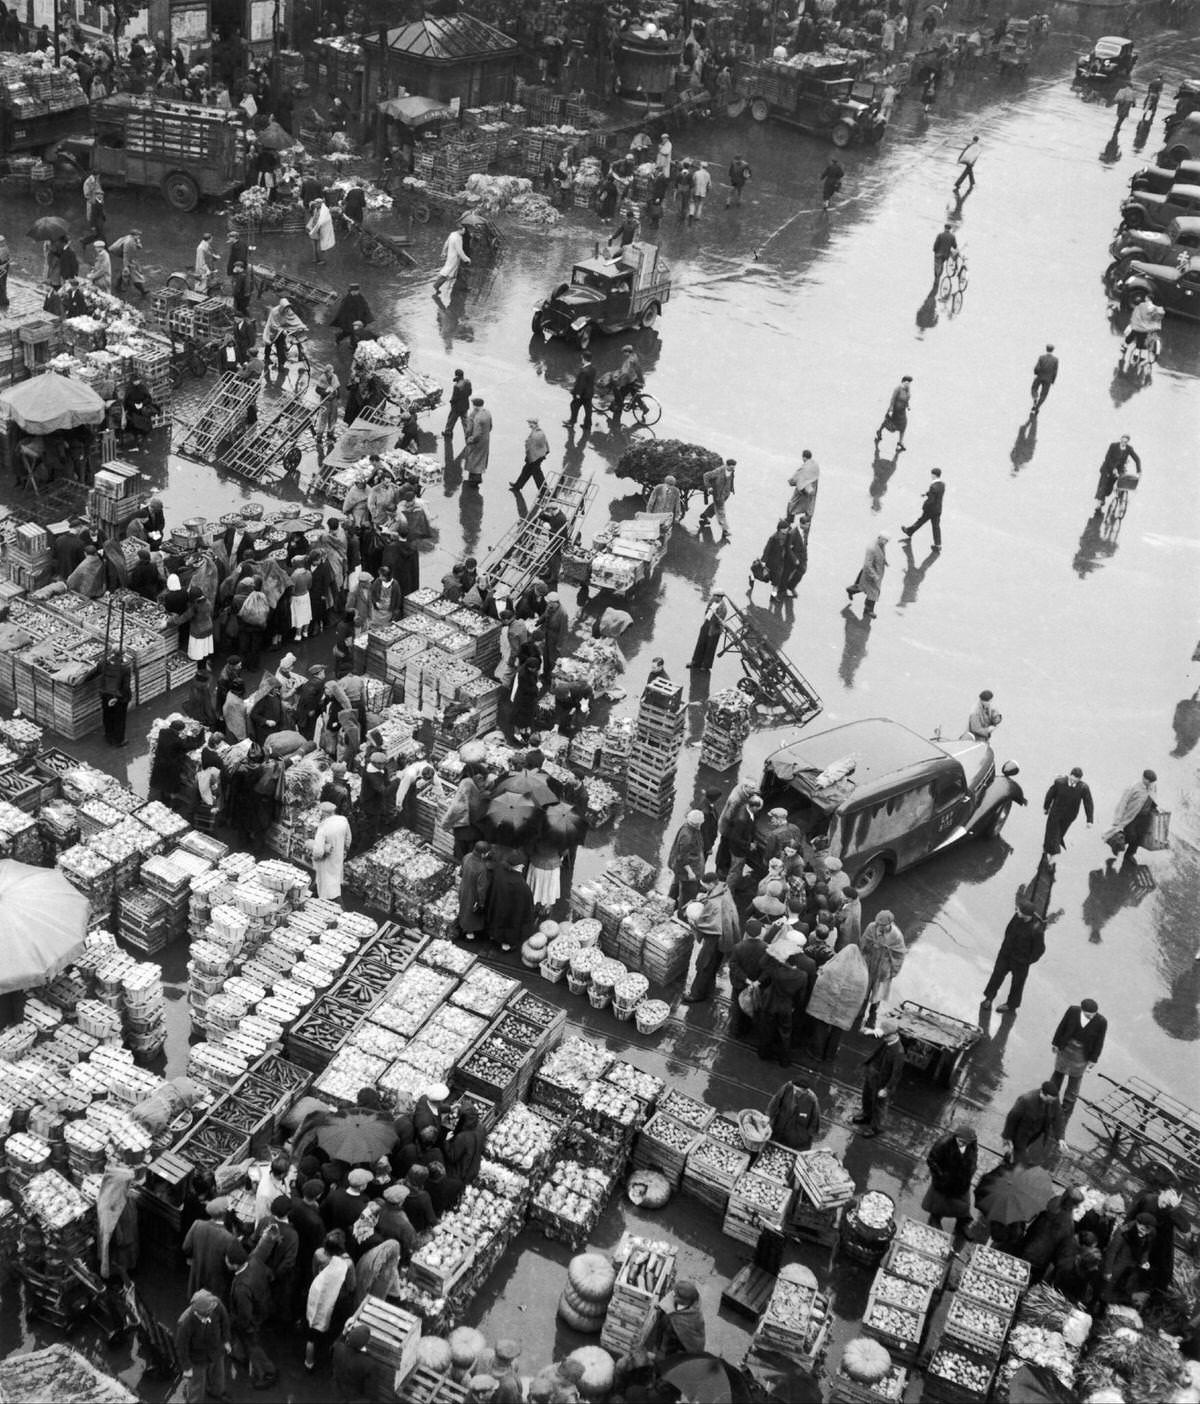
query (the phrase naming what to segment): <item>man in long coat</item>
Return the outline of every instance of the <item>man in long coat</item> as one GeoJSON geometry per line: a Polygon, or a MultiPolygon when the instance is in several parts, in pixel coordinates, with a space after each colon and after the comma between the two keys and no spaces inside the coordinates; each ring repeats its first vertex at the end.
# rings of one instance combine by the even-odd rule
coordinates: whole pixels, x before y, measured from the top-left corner
{"type": "Polygon", "coordinates": [[[887,563],[885,548],[889,538],[881,533],[866,550],[863,565],[852,585],[847,588],[847,596],[852,602],[856,594],[861,593],[865,596],[863,619],[875,616],[875,605],[879,599],[887,563]]]}
{"type": "Polygon", "coordinates": [[[534,905],[531,890],[521,870],[525,861],[523,855],[515,851],[506,856],[494,871],[485,909],[485,928],[491,940],[500,946],[501,951],[507,952],[527,939],[535,929],[534,905]]]}
{"type": "Polygon", "coordinates": [[[464,470],[468,482],[474,486],[479,485],[488,466],[491,434],[493,425],[490,411],[486,409],[483,398],[475,395],[471,401],[472,407],[467,426],[467,440],[465,449],[464,470]]]}
{"type": "Polygon", "coordinates": [[[183,1253],[189,1260],[188,1296],[204,1288],[220,1298],[224,1298],[231,1276],[225,1265],[227,1250],[238,1241],[225,1226],[224,1218],[228,1208],[228,1199],[220,1198],[206,1204],[206,1218],[196,1220],[189,1229],[182,1244],[183,1253]]]}
{"type": "Polygon", "coordinates": [[[668,867],[673,877],[669,894],[676,899],[679,909],[686,907],[699,892],[704,869],[704,856],[702,826],[704,817],[700,810],[690,810],[673,839],[668,858],[668,867]]]}
{"type": "Polygon", "coordinates": [[[322,801],[319,805],[321,816],[312,841],[312,853],[315,868],[317,894],[320,899],[337,901],[341,898],[344,863],[352,841],[351,829],[348,821],[338,813],[336,805],[330,801],[322,801]]]}
{"type": "Polygon", "coordinates": [[[1065,834],[1077,817],[1082,806],[1085,813],[1087,826],[1091,829],[1094,819],[1093,798],[1089,787],[1083,780],[1083,770],[1076,765],[1067,776],[1058,776],[1047,790],[1043,804],[1046,822],[1042,851],[1049,857],[1057,856],[1065,846],[1065,834]]]}
{"type": "Polygon", "coordinates": [[[1054,1082],[1046,1081],[1039,1088],[1018,1097],[1007,1115],[1002,1133],[1002,1138],[1016,1165],[1042,1165],[1063,1136],[1062,1108],[1058,1098],[1058,1091],[1054,1082]]]}
{"type": "Polygon", "coordinates": [[[704,1002],[710,997],[722,959],[733,949],[740,933],[736,906],[726,883],[711,873],[704,876],[709,885],[696,901],[702,909],[691,923],[698,949],[692,982],[684,997],[684,1003],[704,1002]]]}

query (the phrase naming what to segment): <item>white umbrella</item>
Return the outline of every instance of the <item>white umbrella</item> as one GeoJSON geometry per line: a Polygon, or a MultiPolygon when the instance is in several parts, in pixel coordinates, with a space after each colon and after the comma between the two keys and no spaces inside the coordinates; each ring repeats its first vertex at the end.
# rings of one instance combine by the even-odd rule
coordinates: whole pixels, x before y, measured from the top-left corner
{"type": "Polygon", "coordinates": [[[50,981],[83,951],[90,910],[87,898],[74,888],[58,870],[33,866],[10,860],[0,860],[0,994],[27,989],[50,981]]]}

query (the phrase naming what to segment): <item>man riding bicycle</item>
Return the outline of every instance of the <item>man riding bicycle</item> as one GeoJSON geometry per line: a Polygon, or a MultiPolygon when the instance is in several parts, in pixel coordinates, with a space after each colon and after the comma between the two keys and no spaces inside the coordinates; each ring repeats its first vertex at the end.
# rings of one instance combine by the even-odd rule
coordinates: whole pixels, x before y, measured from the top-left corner
{"type": "Polygon", "coordinates": [[[1150,336],[1161,332],[1165,310],[1148,295],[1134,305],[1125,336],[1124,343],[1126,355],[1131,345],[1140,353],[1145,353],[1150,336]]]}
{"type": "Polygon", "coordinates": [[[618,424],[625,402],[634,397],[644,384],[644,378],[638,357],[632,345],[622,346],[624,358],[617,372],[614,380],[611,412],[613,424],[618,424]]]}
{"type": "Polygon", "coordinates": [[[287,367],[289,339],[298,339],[307,335],[305,324],[291,306],[288,298],[282,298],[268,313],[263,332],[264,377],[269,374],[272,349],[276,354],[281,374],[287,367]]]}

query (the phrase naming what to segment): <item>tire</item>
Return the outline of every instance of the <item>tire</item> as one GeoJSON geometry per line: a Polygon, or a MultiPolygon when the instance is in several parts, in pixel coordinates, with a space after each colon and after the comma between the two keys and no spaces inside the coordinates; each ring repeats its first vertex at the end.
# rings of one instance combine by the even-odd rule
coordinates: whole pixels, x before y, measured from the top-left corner
{"type": "Polygon", "coordinates": [[[769,106],[766,99],[761,97],[757,97],[750,100],[749,111],[753,120],[760,123],[765,122],[769,116],[769,106]]]}
{"type": "Polygon", "coordinates": [[[953,286],[950,276],[944,274],[940,280],[938,288],[938,294],[941,298],[946,299],[950,297],[953,286]]]}
{"type": "Polygon", "coordinates": [[[872,895],[883,882],[889,871],[889,865],[886,859],[881,856],[877,856],[859,869],[853,881],[860,897],[866,897],[872,895]]]}
{"type": "Polygon", "coordinates": [[[640,413],[638,417],[641,424],[649,428],[657,424],[662,416],[662,407],[654,396],[643,393],[638,396],[639,401],[640,413]]]}
{"type": "Polygon", "coordinates": [[[45,208],[53,204],[54,196],[52,188],[46,183],[39,183],[34,188],[34,199],[38,206],[45,208]]]}
{"type": "Polygon", "coordinates": [[[1159,162],[1162,166],[1174,168],[1184,161],[1192,158],[1192,153],[1186,145],[1180,143],[1166,148],[1159,158],[1159,162]]]}
{"type": "Polygon", "coordinates": [[[302,460],[301,450],[294,446],[284,454],[282,461],[283,466],[286,472],[292,473],[299,467],[302,460]]]}
{"type": "Polygon", "coordinates": [[[199,203],[200,192],[195,180],[184,172],[176,171],[167,176],[162,184],[162,191],[165,201],[171,208],[184,212],[193,211],[199,203]]]}
{"type": "Polygon", "coordinates": [[[535,336],[542,336],[544,332],[545,321],[543,313],[539,310],[534,313],[531,322],[531,333],[535,336]]]}
{"type": "Polygon", "coordinates": [[[981,837],[990,840],[1000,836],[1011,811],[1012,803],[1010,798],[998,805],[981,832],[981,837]]]}
{"type": "Polygon", "coordinates": [[[661,313],[661,306],[656,302],[651,302],[643,311],[639,320],[639,325],[642,330],[648,331],[653,329],[661,313]]]}
{"type": "Polygon", "coordinates": [[[832,129],[830,136],[835,147],[846,148],[851,144],[854,135],[853,128],[849,123],[840,120],[832,129]]]}
{"type": "Polygon", "coordinates": [[[1122,223],[1125,228],[1132,229],[1141,229],[1146,227],[1147,217],[1145,210],[1140,205],[1130,205],[1122,211],[1122,223]]]}

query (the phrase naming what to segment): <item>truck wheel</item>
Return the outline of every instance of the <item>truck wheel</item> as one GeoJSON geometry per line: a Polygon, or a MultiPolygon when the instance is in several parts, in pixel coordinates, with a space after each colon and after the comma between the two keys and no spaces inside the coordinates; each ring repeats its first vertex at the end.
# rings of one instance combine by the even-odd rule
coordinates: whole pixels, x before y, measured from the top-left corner
{"type": "Polygon", "coordinates": [[[750,116],[757,122],[761,123],[766,121],[769,115],[769,106],[767,100],[761,97],[756,97],[751,100],[749,106],[750,116]]]}
{"type": "Polygon", "coordinates": [[[193,178],[183,172],[173,172],[163,182],[162,191],[165,201],[174,209],[184,212],[190,212],[198,206],[200,195],[199,189],[193,178]]]}
{"type": "Polygon", "coordinates": [[[589,347],[592,339],[592,329],[589,325],[585,325],[579,332],[577,338],[579,347],[585,350],[589,347]]]}
{"type": "Polygon", "coordinates": [[[544,332],[544,314],[539,310],[533,314],[531,322],[531,331],[534,336],[542,336],[544,332]]]}
{"type": "Polygon", "coordinates": [[[877,856],[859,870],[853,880],[856,889],[860,897],[866,897],[872,895],[882,883],[888,872],[888,863],[882,856],[877,856]]]}
{"type": "Polygon", "coordinates": [[[48,182],[42,182],[34,186],[34,197],[37,205],[44,208],[52,205],[54,198],[53,190],[48,182]]]}
{"type": "Polygon", "coordinates": [[[998,806],[982,830],[980,836],[985,839],[994,839],[999,837],[1011,811],[1012,801],[1007,799],[998,806]]]}
{"type": "Polygon", "coordinates": [[[656,324],[661,311],[660,305],[652,301],[642,312],[639,322],[640,328],[644,330],[652,330],[656,324]]]}
{"type": "Polygon", "coordinates": [[[840,121],[832,128],[831,139],[834,145],[839,148],[845,148],[850,144],[853,138],[853,127],[845,121],[840,121]]]}

